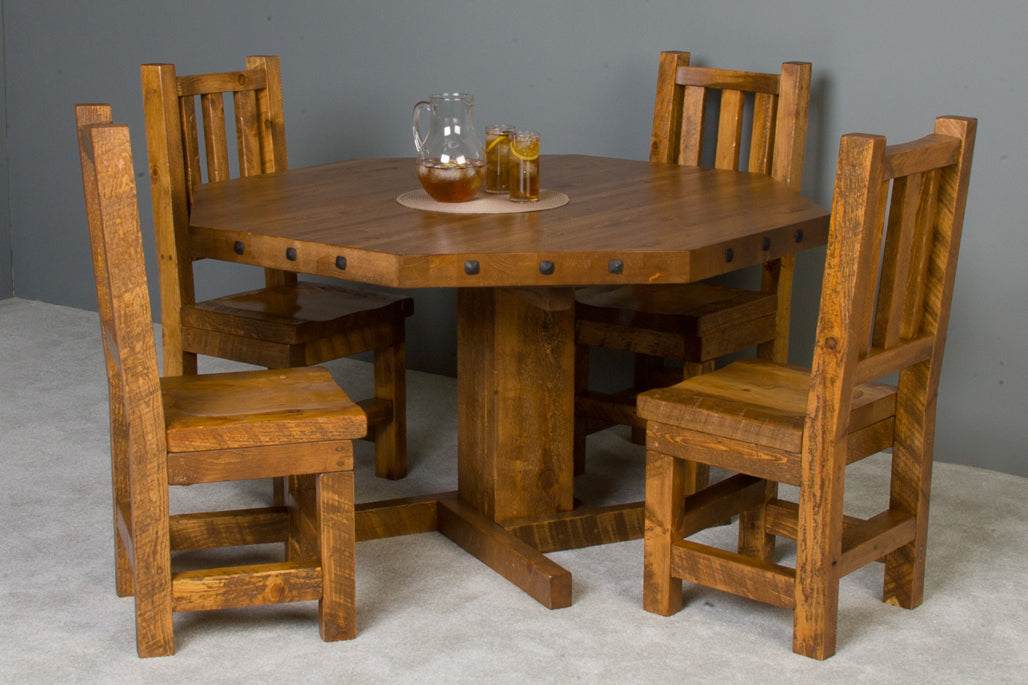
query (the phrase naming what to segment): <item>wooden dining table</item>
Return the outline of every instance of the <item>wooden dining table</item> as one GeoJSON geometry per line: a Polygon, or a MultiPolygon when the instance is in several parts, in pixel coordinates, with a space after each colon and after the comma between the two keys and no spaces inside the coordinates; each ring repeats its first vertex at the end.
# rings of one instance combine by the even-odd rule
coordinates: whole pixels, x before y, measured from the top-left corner
{"type": "Polygon", "coordinates": [[[499,214],[471,214],[415,209],[399,204],[397,196],[418,187],[413,158],[361,159],[206,184],[194,189],[189,238],[194,255],[394,288],[457,288],[458,491],[359,505],[357,515],[357,540],[439,530],[550,609],[571,605],[572,575],[544,555],[548,552],[642,537],[643,513],[641,502],[596,506],[575,502],[572,447],[574,410],[574,287],[583,285],[684,283],[716,276],[827,243],[828,211],[784,185],[764,175],[581,155],[553,155],[541,157],[541,188],[568,195],[568,204],[552,209],[499,214]]]}

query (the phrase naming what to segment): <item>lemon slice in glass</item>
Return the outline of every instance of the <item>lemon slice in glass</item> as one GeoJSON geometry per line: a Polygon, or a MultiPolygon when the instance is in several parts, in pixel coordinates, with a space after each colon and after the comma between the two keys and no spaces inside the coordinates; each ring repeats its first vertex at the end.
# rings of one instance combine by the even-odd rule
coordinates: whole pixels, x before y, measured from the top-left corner
{"type": "Polygon", "coordinates": [[[512,142],[510,148],[511,153],[516,157],[524,161],[530,161],[538,158],[540,149],[540,140],[538,135],[526,135],[518,133],[512,142]]]}

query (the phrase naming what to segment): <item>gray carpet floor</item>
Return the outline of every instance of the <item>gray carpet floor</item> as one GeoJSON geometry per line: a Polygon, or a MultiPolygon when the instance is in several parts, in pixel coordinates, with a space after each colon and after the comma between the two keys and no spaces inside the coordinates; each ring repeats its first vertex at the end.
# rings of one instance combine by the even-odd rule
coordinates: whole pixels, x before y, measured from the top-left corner
{"type": "MultiPolygon", "coordinates": [[[[357,544],[358,638],[348,642],[323,643],[318,636],[315,603],[176,615],[177,655],[141,661],[135,654],[132,600],[114,596],[106,385],[96,313],[14,298],[0,301],[0,676],[2,682],[162,683],[167,682],[259,683],[288,680],[370,683],[598,683],[729,682],[1028,683],[1028,479],[957,465],[935,465],[925,602],[912,612],[881,603],[882,566],[873,563],[842,581],[838,654],[822,663],[791,654],[791,613],[706,589],[688,588],[686,608],[671,618],[650,615],[641,608],[642,546],[640,540],[549,555],[574,575],[574,603],[570,608],[548,611],[436,532],[357,544]]],[[[364,501],[455,489],[456,407],[454,379],[409,372],[410,476],[390,483],[373,477],[370,444],[358,445],[357,494],[364,501]]],[[[641,452],[617,428],[590,438],[591,473],[576,484],[579,497],[593,502],[642,498],[641,452]]],[[[853,514],[869,513],[882,502],[889,462],[881,454],[851,467],[846,487],[853,514]]],[[[173,492],[172,509],[188,510],[213,497],[230,506],[249,506],[268,500],[267,484],[181,487],[173,492]]],[[[329,367],[352,396],[370,392],[370,364],[346,359],[329,367]]],[[[202,372],[240,368],[227,362],[204,359],[202,372]]]]}

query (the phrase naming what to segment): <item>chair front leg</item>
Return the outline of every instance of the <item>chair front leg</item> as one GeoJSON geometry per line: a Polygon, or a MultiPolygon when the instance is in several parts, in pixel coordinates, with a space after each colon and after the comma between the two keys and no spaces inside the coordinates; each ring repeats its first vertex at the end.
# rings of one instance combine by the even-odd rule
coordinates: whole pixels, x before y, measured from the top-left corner
{"type": "Polygon", "coordinates": [[[644,569],[643,601],[645,610],[666,616],[676,613],[682,607],[682,580],[673,577],[671,567],[672,546],[682,529],[682,503],[687,493],[689,476],[686,462],[652,450],[648,450],[646,460],[645,498],[644,569]]]}
{"type": "Polygon", "coordinates": [[[393,412],[387,422],[374,426],[376,476],[389,479],[400,479],[405,477],[407,473],[406,389],[406,373],[405,344],[401,343],[374,351],[374,393],[376,398],[390,400],[393,412]]]}
{"type": "Polygon", "coordinates": [[[328,641],[351,639],[356,636],[354,479],[353,472],[322,473],[317,479],[316,493],[319,515],[320,558],[323,582],[322,597],[319,603],[319,626],[322,639],[328,641]]]}
{"type": "Polygon", "coordinates": [[[839,443],[824,445],[816,451],[805,445],[803,475],[800,487],[793,645],[794,652],[820,660],[825,659],[835,654],[842,537],[844,480],[845,470],[845,439],[839,443]]]}

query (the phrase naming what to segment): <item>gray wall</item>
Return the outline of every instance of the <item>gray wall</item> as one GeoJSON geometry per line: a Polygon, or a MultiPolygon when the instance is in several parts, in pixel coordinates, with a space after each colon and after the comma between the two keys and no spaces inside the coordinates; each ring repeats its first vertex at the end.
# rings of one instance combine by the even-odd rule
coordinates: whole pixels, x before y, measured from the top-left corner
{"type": "Polygon", "coordinates": [[[9,206],[9,185],[7,143],[6,106],[6,96],[4,72],[4,43],[3,2],[0,0],[0,299],[11,297],[13,293],[13,280],[11,270],[11,234],[9,206]]]}
{"type": "MultiPolygon", "coordinates": [[[[973,3],[938,0],[825,3],[820,0],[753,2],[569,0],[478,1],[272,2],[265,0],[141,0],[95,3],[49,0],[4,0],[8,142],[15,290],[18,296],[86,308],[95,307],[72,121],[74,102],[110,101],[117,119],[132,127],[152,276],[154,269],[138,64],[151,61],[174,61],[184,73],[237,68],[246,54],[278,54],[282,57],[291,165],[300,166],[363,156],[412,155],[408,112],[415,101],[433,92],[458,89],[475,93],[477,124],[500,118],[542,130],[547,152],[646,157],[657,53],[662,49],[690,49],[697,64],[768,71],[793,58],[814,63],[814,89],[803,191],[828,206],[839,136],[850,131],[881,132],[897,140],[923,135],[941,113],[979,116],[980,130],[938,414],[937,458],[1028,475],[1022,415],[1027,404],[1024,303],[1028,293],[1025,186],[1028,168],[1024,130],[1027,4],[1020,0],[973,3]]],[[[418,314],[409,323],[411,367],[453,372],[453,293],[418,292],[418,314]]],[[[795,362],[809,358],[823,251],[802,255],[796,287],[795,362]]],[[[256,275],[211,264],[213,283],[202,295],[257,282],[256,275]]]]}

